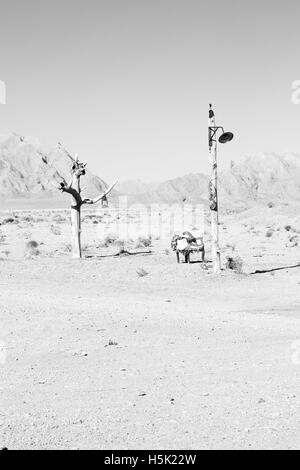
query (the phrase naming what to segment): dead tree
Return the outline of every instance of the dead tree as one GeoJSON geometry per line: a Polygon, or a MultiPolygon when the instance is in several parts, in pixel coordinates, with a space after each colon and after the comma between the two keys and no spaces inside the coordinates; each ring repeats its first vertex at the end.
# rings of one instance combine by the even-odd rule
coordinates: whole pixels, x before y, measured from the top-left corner
{"type": "Polygon", "coordinates": [[[82,198],[82,193],[85,188],[81,188],[80,183],[80,178],[86,174],[86,162],[82,163],[79,160],[76,154],[74,159],[65,149],[63,149],[71,160],[72,161],[71,174],[71,178],[68,183],[64,178],[60,176],[61,180],[60,184],[56,187],[61,191],[70,194],[72,198],[71,213],[72,239],[72,250],[73,258],[82,258],[81,241],[81,207],[86,204],[92,205],[104,200],[106,200],[107,195],[111,192],[119,180],[117,180],[101,194],[94,199],[82,198]]]}

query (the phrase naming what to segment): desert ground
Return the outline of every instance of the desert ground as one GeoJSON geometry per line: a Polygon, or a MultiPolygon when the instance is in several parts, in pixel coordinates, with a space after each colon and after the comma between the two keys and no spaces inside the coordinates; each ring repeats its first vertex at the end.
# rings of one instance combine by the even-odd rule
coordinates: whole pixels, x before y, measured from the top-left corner
{"type": "MultiPolygon", "coordinates": [[[[0,448],[16,449],[300,449],[300,383],[300,220],[298,208],[282,205],[222,215],[220,229],[223,269],[220,275],[213,275],[210,261],[208,216],[205,223],[205,240],[208,262],[203,266],[194,256],[192,264],[177,264],[168,238],[160,237],[158,232],[124,240],[113,233],[116,216],[107,209],[83,214],[82,237],[84,256],[82,260],[73,260],[70,251],[70,231],[68,210],[4,211],[0,214],[0,306],[1,318],[0,341],[0,448]],[[225,268],[227,255],[238,261],[236,269],[225,268]]],[[[128,225],[134,224],[134,215],[128,225]]]]}

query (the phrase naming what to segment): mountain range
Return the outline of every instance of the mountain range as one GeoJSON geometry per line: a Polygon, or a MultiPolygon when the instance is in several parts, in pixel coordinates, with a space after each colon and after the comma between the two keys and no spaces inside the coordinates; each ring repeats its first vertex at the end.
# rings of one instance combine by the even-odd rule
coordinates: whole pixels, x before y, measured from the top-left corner
{"type": "MultiPolygon", "coordinates": [[[[230,170],[219,172],[219,193],[220,205],[227,208],[234,207],[246,208],[260,204],[271,204],[277,202],[291,203],[295,201],[300,202],[300,155],[288,153],[282,155],[271,153],[262,153],[257,155],[246,157],[238,163],[231,162],[230,170]]],[[[165,203],[200,202],[208,205],[208,192],[209,176],[202,174],[189,174],[184,176],[158,184],[153,184],[151,188],[146,184],[142,191],[142,183],[128,182],[120,184],[119,189],[122,193],[124,187],[132,200],[145,204],[161,202],[165,203]]]]}
{"type": "MultiPolygon", "coordinates": [[[[268,153],[263,153],[246,157],[237,163],[232,162],[229,170],[219,173],[219,189],[220,205],[227,208],[245,208],[261,204],[270,204],[278,202],[291,203],[300,202],[300,156],[293,153],[282,154],[268,153]]],[[[25,198],[37,199],[46,198],[58,199],[62,197],[55,187],[60,180],[61,175],[68,180],[70,173],[71,161],[66,151],[59,144],[55,147],[44,147],[37,139],[24,137],[16,134],[12,134],[0,142],[0,199],[25,198]]],[[[144,183],[139,180],[123,181],[111,195],[114,201],[120,193],[128,196],[130,202],[140,203],[148,205],[155,203],[201,203],[208,204],[208,192],[209,176],[200,173],[187,175],[159,183],[144,183]]],[[[92,197],[103,191],[108,185],[100,178],[87,171],[83,184],[86,188],[86,195],[92,197]]]]}
{"type": "MultiPolygon", "coordinates": [[[[0,142],[0,199],[19,198],[61,198],[62,196],[56,188],[62,177],[68,181],[70,178],[70,169],[72,162],[66,150],[60,145],[53,147],[47,147],[42,145],[37,139],[24,137],[16,134],[12,134],[0,142]]],[[[102,192],[107,186],[104,181],[87,170],[84,182],[88,197],[93,197],[102,192]]],[[[112,197],[116,197],[116,191],[112,197]]]]}

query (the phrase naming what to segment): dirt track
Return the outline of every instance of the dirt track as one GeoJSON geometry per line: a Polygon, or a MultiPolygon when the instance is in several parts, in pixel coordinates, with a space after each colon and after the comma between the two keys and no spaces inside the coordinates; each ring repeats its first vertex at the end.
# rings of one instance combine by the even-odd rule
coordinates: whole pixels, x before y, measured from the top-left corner
{"type": "Polygon", "coordinates": [[[0,286],[1,329],[0,338],[6,349],[6,359],[0,367],[0,447],[37,449],[42,448],[164,449],[237,448],[299,448],[300,362],[294,342],[300,340],[300,268],[249,276],[225,274],[216,279],[197,264],[177,266],[173,256],[151,255],[76,261],[65,258],[21,261],[1,261],[0,286]],[[149,273],[147,277],[139,278],[135,270],[142,267],[149,273]]]}

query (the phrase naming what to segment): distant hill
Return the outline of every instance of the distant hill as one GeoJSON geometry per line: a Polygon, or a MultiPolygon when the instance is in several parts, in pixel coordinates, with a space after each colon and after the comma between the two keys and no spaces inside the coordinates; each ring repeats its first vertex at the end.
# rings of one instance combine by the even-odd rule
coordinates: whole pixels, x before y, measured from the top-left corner
{"type": "MultiPolygon", "coordinates": [[[[208,176],[201,174],[190,174],[185,176],[152,185],[148,185],[145,191],[138,190],[140,191],[138,193],[134,193],[134,189],[135,185],[131,186],[129,181],[120,186],[123,190],[122,192],[130,196],[130,200],[147,205],[157,203],[165,203],[169,204],[176,203],[204,203],[207,201],[208,191],[208,184],[209,180],[208,176]],[[123,189],[127,187],[127,192],[123,189]]],[[[142,188],[142,183],[139,187],[142,188]]]]}
{"type": "MultiPolygon", "coordinates": [[[[279,202],[293,204],[300,202],[300,156],[293,154],[279,155],[271,153],[247,157],[238,163],[232,162],[230,169],[219,174],[219,192],[221,209],[234,208],[242,209],[252,207],[259,204],[266,205],[279,202]]],[[[13,134],[5,138],[0,139],[0,200],[19,199],[38,200],[48,198],[58,201],[64,201],[65,195],[61,195],[54,186],[60,179],[60,175],[68,180],[70,173],[70,166],[71,162],[65,151],[58,146],[46,148],[36,139],[23,137],[19,135],[13,134]]],[[[190,174],[160,183],[144,183],[139,180],[125,181],[118,186],[118,190],[129,197],[129,202],[141,203],[147,205],[158,203],[172,204],[177,203],[202,203],[208,205],[208,192],[209,176],[202,174],[190,174]]],[[[92,197],[103,191],[108,185],[100,178],[87,171],[87,175],[83,179],[83,184],[86,188],[86,195],[92,197]]],[[[115,190],[111,196],[112,202],[116,202],[119,193],[115,190]]]]}
{"type": "MultiPolygon", "coordinates": [[[[44,147],[37,139],[27,138],[15,134],[14,133],[0,142],[0,199],[19,198],[53,198],[58,199],[63,197],[55,187],[60,180],[61,175],[68,181],[70,177],[70,171],[71,161],[64,150],[57,145],[57,147],[49,148],[44,147]]],[[[83,183],[86,188],[86,193],[88,197],[93,197],[103,191],[107,186],[103,180],[88,171],[86,175],[83,179],[83,183]]]]}
{"type": "Polygon", "coordinates": [[[285,154],[283,155],[262,153],[254,156],[244,158],[240,163],[236,164],[232,162],[230,170],[220,174],[220,194],[226,206],[241,203],[252,206],[258,203],[268,204],[274,202],[283,202],[291,204],[296,201],[300,202],[300,156],[295,154],[285,154]]]}
{"type": "MultiPolygon", "coordinates": [[[[290,203],[294,201],[300,202],[300,156],[293,154],[278,155],[274,154],[261,154],[244,158],[241,162],[237,163],[232,162],[229,171],[219,173],[219,190],[220,208],[246,208],[261,204],[266,204],[279,202],[290,203]]],[[[208,192],[209,176],[201,174],[189,174],[182,177],[166,181],[149,190],[141,191],[142,183],[139,184],[139,191],[134,192],[135,185],[131,186],[129,182],[123,184],[123,188],[127,188],[127,193],[132,201],[145,204],[158,203],[178,203],[187,202],[208,204],[208,192]]]]}
{"type": "Polygon", "coordinates": [[[147,192],[155,191],[159,185],[160,184],[156,182],[148,183],[142,182],[142,181],[138,179],[133,179],[135,180],[127,180],[122,182],[122,181],[118,183],[118,190],[122,193],[128,195],[133,195],[144,194],[147,192]]]}

